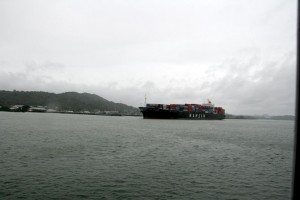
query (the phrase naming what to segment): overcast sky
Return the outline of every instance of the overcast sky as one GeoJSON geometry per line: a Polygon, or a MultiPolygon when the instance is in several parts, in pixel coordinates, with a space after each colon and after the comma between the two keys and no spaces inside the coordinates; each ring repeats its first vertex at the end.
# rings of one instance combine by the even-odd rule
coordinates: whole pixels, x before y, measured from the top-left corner
{"type": "Polygon", "coordinates": [[[143,106],[146,92],[148,103],[202,103],[209,99],[217,106],[223,106],[228,114],[269,114],[273,115],[294,114],[295,105],[297,0],[139,0],[0,0],[0,90],[48,91],[58,93],[69,91],[93,93],[115,102],[119,102],[134,106],[143,106]]]}

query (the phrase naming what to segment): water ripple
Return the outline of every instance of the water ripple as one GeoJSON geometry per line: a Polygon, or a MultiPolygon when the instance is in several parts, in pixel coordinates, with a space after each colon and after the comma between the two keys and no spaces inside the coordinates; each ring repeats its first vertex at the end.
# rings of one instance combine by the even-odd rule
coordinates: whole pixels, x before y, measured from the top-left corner
{"type": "Polygon", "coordinates": [[[144,120],[134,117],[112,117],[69,115],[49,114],[38,114],[0,113],[0,125],[0,199],[7,199],[162,199],[248,199],[269,199],[278,200],[290,198],[291,187],[293,142],[293,121],[253,120],[194,121],[176,120],[144,120]]]}

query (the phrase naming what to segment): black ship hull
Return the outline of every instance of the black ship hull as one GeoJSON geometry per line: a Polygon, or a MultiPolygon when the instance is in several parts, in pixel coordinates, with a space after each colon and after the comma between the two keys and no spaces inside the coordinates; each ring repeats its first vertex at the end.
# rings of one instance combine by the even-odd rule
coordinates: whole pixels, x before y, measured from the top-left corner
{"type": "Polygon", "coordinates": [[[145,119],[179,119],[198,120],[220,120],[225,119],[225,114],[210,113],[200,112],[177,111],[164,110],[158,109],[160,110],[155,110],[147,109],[144,107],[140,107],[141,112],[142,112],[144,120],[145,119]]]}

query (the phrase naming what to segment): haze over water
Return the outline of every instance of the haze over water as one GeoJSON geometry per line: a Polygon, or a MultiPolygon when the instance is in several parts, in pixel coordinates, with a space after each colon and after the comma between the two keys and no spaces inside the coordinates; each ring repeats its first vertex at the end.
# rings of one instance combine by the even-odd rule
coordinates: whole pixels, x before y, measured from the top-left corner
{"type": "Polygon", "coordinates": [[[291,189],[293,158],[294,121],[266,120],[236,120],[206,121],[171,120],[145,120],[140,117],[114,117],[63,114],[17,113],[12,113],[0,112],[0,199],[15,199],[19,198],[30,199],[223,199],[260,199],[285,200],[291,197],[291,189]]]}

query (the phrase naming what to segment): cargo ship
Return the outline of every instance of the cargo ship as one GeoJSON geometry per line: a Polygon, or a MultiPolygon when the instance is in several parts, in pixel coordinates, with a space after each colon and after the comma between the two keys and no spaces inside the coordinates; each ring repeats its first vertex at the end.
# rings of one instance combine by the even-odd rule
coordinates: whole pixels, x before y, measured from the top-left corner
{"type": "Polygon", "coordinates": [[[225,111],[226,110],[221,107],[216,107],[212,104],[210,100],[208,100],[208,103],[200,104],[148,104],[147,103],[145,107],[139,107],[140,111],[142,112],[144,120],[145,119],[178,119],[201,120],[221,120],[225,118],[225,111]]]}

